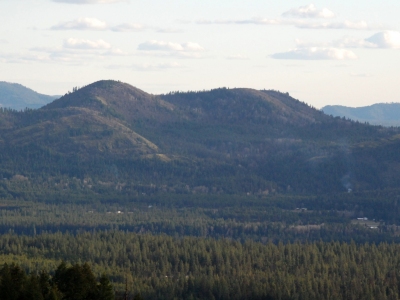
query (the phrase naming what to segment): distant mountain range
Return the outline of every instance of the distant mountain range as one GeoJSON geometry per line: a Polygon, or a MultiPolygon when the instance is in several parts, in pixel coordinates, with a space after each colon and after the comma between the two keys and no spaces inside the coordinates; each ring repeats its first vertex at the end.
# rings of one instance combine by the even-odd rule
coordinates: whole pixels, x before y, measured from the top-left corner
{"type": "Polygon", "coordinates": [[[380,103],[369,106],[355,108],[337,105],[331,105],[323,107],[322,110],[325,113],[329,115],[343,117],[351,119],[357,121],[362,122],[366,122],[373,125],[392,126],[400,126],[400,103],[380,103]]]}
{"type": "Polygon", "coordinates": [[[11,83],[0,81],[0,107],[13,109],[18,110],[22,110],[26,108],[36,109],[41,107],[60,97],[61,96],[51,96],[38,93],[20,84],[15,83],[11,83]]]}
{"type": "Polygon", "coordinates": [[[109,80],[96,82],[67,94],[37,110],[20,112],[0,111],[0,176],[17,184],[21,178],[40,184],[40,188],[46,188],[47,178],[77,178],[89,183],[94,192],[97,181],[98,194],[111,184],[117,191],[148,193],[158,192],[183,193],[267,194],[276,192],[321,193],[396,187],[400,186],[400,129],[373,126],[327,115],[286,94],[271,90],[237,89],[220,88],[208,91],[152,95],[125,83],[109,80]]]}

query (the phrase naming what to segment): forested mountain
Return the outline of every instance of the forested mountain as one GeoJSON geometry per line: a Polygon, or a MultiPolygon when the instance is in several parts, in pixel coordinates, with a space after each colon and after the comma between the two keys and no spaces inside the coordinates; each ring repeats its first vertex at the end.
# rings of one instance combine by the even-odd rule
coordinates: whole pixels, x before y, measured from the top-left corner
{"type": "Polygon", "coordinates": [[[13,109],[18,110],[22,110],[26,108],[34,109],[39,108],[49,103],[55,99],[60,97],[58,96],[50,96],[38,93],[22,85],[16,83],[12,83],[4,82],[0,81],[0,107],[13,109]]]}
{"type": "Polygon", "coordinates": [[[400,129],[373,126],[329,116],[283,93],[275,91],[224,88],[208,91],[152,95],[124,83],[113,81],[99,81],[68,94],[38,110],[28,110],[20,113],[2,109],[0,121],[0,171],[7,180],[19,175],[34,181],[39,173],[43,178],[58,175],[83,179],[89,178],[93,187],[104,181],[119,183],[119,189],[135,192],[145,189],[152,191],[161,190],[174,193],[260,194],[293,192],[306,194],[397,187],[400,182],[400,134],[400,129]]]}
{"type": "Polygon", "coordinates": [[[400,274],[396,268],[400,263],[397,243],[400,239],[400,128],[376,126],[327,115],[279,91],[223,88],[207,91],[152,95],[124,83],[109,80],[96,82],[71,92],[39,109],[0,109],[0,299],[113,299],[112,280],[116,299],[290,299],[398,299],[400,274]]]}
{"type": "Polygon", "coordinates": [[[356,121],[363,122],[367,122],[371,124],[377,125],[388,126],[400,126],[400,103],[378,103],[370,106],[360,107],[356,107],[356,108],[337,105],[331,105],[323,107],[321,110],[325,113],[329,115],[343,117],[351,119],[356,121]]]}

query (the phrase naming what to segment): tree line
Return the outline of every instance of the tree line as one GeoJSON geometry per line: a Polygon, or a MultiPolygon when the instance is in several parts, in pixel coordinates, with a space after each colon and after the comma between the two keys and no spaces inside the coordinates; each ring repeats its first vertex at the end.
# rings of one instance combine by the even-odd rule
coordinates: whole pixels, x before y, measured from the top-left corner
{"type": "MultiPolygon", "coordinates": [[[[100,288],[101,280],[95,282],[92,278],[101,278],[101,274],[107,274],[120,296],[127,292],[132,297],[139,293],[145,299],[297,299],[398,299],[400,295],[400,249],[398,245],[383,243],[379,245],[331,242],[261,244],[251,241],[242,242],[226,239],[196,238],[192,237],[176,238],[163,235],[157,236],[129,233],[118,231],[106,231],[102,232],[87,232],[76,235],[68,234],[43,234],[32,237],[11,235],[0,236],[0,263],[11,264],[17,260],[22,268],[34,274],[38,269],[50,272],[56,268],[51,282],[57,282],[58,278],[80,278],[80,272],[88,273],[88,267],[81,261],[85,261],[92,266],[94,276],[89,276],[89,286],[100,288]],[[63,258],[72,263],[71,267],[59,263],[63,258]],[[70,268],[75,268],[78,275],[69,277],[70,268]]],[[[57,285],[60,292],[65,295],[70,290],[57,285]]]]}
{"type": "Polygon", "coordinates": [[[51,271],[52,275],[45,271],[27,274],[19,265],[13,263],[9,265],[6,262],[0,270],[0,299],[5,300],[115,300],[115,294],[114,289],[107,276],[103,274],[99,279],[96,278],[90,267],[87,263],[68,266],[64,261],[55,270],[51,271]]]}

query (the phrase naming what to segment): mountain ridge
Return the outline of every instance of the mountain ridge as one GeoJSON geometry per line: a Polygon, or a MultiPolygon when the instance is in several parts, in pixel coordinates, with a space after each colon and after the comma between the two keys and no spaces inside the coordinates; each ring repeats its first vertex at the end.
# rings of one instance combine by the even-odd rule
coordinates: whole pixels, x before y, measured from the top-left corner
{"type": "Polygon", "coordinates": [[[0,107],[13,109],[18,110],[22,110],[26,108],[35,109],[39,108],[54,100],[60,96],[51,96],[38,93],[20,84],[16,83],[11,83],[3,81],[0,81],[0,107]]]}
{"type": "Polygon", "coordinates": [[[121,181],[135,190],[148,186],[147,192],[163,189],[184,193],[191,190],[196,191],[222,193],[261,193],[266,191],[308,193],[323,193],[347,190],[350,186],[355,190],[395,187],[399,182],[398,169],[400,141],[397,137],[400,130],[367,125],[329,116],[286,94],[274,91],[220,88],[208,91],[152,95],[125,83],[109,80],[93,83],[69,93],[40,109],[21,112],[3,111],[0,118],[0,174],[19,174],[33,178],[38,174],[63,174],[76,177],[90,177],[103,182],[108,180],[121,181]]]}
{"type": "Polygon", "coordinates": [[[378,103],[368,106],[360,107],[356,107],[356,108],[338,105],[329,105],[322,108],[321,110],[325,113],[329,115],[349,118],[350,119],[361,122],[367,122],[374,125],[391,126],[400,126],[400,103],[378,103]]]}

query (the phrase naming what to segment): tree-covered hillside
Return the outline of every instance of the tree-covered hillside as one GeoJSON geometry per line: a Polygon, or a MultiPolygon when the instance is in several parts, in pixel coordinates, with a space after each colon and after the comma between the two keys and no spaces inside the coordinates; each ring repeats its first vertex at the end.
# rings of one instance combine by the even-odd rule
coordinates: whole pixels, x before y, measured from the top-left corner
{"type": "Polygon", "coordinates": [[[91,178],[91,185],[100,188],[102,182],[118,183],[123,191],[136,193],[144,189],[163,189],[172,193],[260,194],[293,192],[307,194],[397,187],[400,155],[398,151],[400,130],[367,125],[329,116],[285,94],[274,91],[259,91],[248,89],[219,89],[201,92],[176,93],[154,96],[126,84],[114,81],[100,81],[69,93],[41,109],[18,112],[3,109],[0,118],[0,172],[7,181],[17,175],[25,176],[35,186],[42,180],[54,176],[76,177],[82,179],[91,178]]]}

